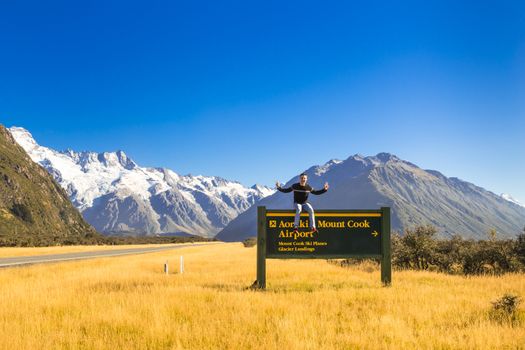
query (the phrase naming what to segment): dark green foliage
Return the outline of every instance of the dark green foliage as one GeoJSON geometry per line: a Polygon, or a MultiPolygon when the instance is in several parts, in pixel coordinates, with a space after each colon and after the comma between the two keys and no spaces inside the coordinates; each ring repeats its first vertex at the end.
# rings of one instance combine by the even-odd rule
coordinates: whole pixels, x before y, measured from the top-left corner
{"type": "Polygon", "coordinates": [[[460,262],[465,253],[468,248],[469,243],[456,234],[452,239],[436,241],[436,248],[432,261],[440,272],[454,273],[458,273],[462,271],[462,266],[460,262]]]}
{"type": "Polygon", "coordinates": [[[514,250],[515,250],[515,254],[517,259],[521,264],[525,266],[525,233],[518,235],[516,242],[514,250]]]}
{"type": "Polygon", "coordinates": [[[436,245],[435,235],[437,231],[433,226],[420,226],[413,230],[406,230],[404,237],[396,237],[392,239],[393,251],[393,261],[394,265],[406,268],[428,269],[431,263],[432,264],[435,257],[436,245]]]}
{"type": "Polygon", "coordinates": [[[107,244],[117,245],[130,244],[162,244],[185,243],[206,242],[211,241],[215,241],[215,239],[209,239],[197,236],[140,236],[136,237],[130,236],[120,236],[118,237],[106,237],[107,241],[107,244]]]}
{"type": "Polygon", "coordinates": [[[492,303],[493,307],[490,313],[490,317],[491,319],[500,323],[509,323],[512,325],[516,325],[519,321],[519,314],[518,309],[521,299],[519,296],[512,294],[506,293],[500,298],[493,302],[492,303]]]}
{"type": "Polygon", "coordinates": [[[45,246],[68,245],[119,245],[152,244],[164,244],[189,243],[213,241],[212,240],[200,237],[159,237],[155,236],[125,237],[106,237],[91,232],[86,234],[85,238],[72,237],[63,239],[59,237],[40,237],[36,236],[0,238],[0,246],[11,247],[28,247],[45,246]]]}
{"type": "Polygon", "coordinates": [[[32,215],[31,211],[27,205],[23,204],[15,203],[11,209],[11,212],[18,217],[24,221],[28,223],[34,223],[33,215],[32,215]]]}
{"type": "Polygon", "coordinates": [[[508,272],[518,271],[520,267],[517,258],[514,253],[514,248],[515,242],[511,240],[502,240],[500,241],[492,240],[490,241],[479,241],[472,245],[470,249],[466,250],[463,261],[463,270],[465,274],[482,274],[486,273],[497,274],[508,272]]]}
{"type": "Polygon", "coordinates": [[[447,240],[442,240],[435,237],[436,230],[431,226],[423,226],[410,230],[406,230],[404,235],[394,234],[392,238],[392,263],[394,267],[405,269],[434,270],[447,273],[472,275],[481,274],[501,274],[509,272],[525,271],[525,234],[518,236],[517,240],[496,240],[493,236],[488,240],[477,241],[464,239],[459,236],[455,236],[447,240]]]}
{"type": "Polygon", "coordinates": [[[245,247],[252,247],[256,245],[257,243],[257,239],[254,237],[250,237],[246,239],[242,242],[244,246],[245,247]]]}

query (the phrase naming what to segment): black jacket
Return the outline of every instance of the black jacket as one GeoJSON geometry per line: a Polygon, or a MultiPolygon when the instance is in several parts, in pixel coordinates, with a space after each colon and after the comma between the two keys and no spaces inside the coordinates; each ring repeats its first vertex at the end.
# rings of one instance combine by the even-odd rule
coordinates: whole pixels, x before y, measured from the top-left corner
{"type": "Polygon", "coordinates": [[[314,190],[309,184],[305,184],[305,186],[301,186],[300,183],[294,183],[290,188],[284,188],[278,187],[277,190],[284,193],[294,192],[294,203],[305,204],[307,201],[309,193],[316,195],[320,195],[328,191],[324,189],[318,190],[314,190]]]}

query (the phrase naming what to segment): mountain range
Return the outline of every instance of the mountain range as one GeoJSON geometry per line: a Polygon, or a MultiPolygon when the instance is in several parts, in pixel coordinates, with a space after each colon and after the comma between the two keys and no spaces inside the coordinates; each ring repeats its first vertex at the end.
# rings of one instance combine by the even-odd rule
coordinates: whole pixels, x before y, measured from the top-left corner
{"type": "MultiPolygon", "coordinates": [[[[22,128],[12,127],[9,132],[35,162],[43,166],[62,187],[75,207],[79,209],[86,221],[102,233],[145,235],[190,233],[206,237],[214,237],[227,241],[237,241],[255,235],[256,207],[261,204],[274,209],[292,208],[292,194],[284,194],[264,186],[255,186],[248,188],[237,182],[215,177],[180,175],[169,169],[141,167],[121,151],[98,153],[92,152],[58,151],[39,145],[28,131],[22,128]]],[[[525,224],[525,208],[509,195],[497,195],[473,184],[453,177],[447,177],[436,170],[426,170],[388,153],[381,153],[373,156],[354,155],[345,160],[331,160],[323,165],[311,167],[305,171],[309,177],[309,183],[316,189],[326,182],[330,183],[330,190],[323,195],[309,197],[315,208],[346,209],[373,209],[384,206],[392,207],[392,229],[399,231],[420,225],[432,224],[442,237],[458,234],[466,238],[486,239],[488,231],[495,229],[500,237],[513,237],[522,231],[525,224]]],[[[292,177],[284,186],[288,186],[298,180],[292,177]]]]}
{"type": "Polygon", "coordinates": [[[275,191],[265,186],[254,185],[250,189],[235,181],[229,181],[219,177],[180,175],[170,169],[141,167],[122,151],[98,153],[92,152],[58,151],[39,145],[27,130],[12,126],[9,130],[15,139],[34,161],[46,169],[67,193],[72,203],[80,211],[87,222],[100,232],[110,234],[152,235],[157,234],[194,234],[206,237],[212,237],[233,219],[264,197],[271,194],[275,191]]]}
{"type": "MultiPolygon", "coordinates": [[[[381,153],[373,156],[354,155],[345,160],[332,160],[323,165],[311,167],[305,171],[308,176],[308,182],[315,188],[320,188],[326,181],[331,185],[328,192],[320,196],[310,195],[309,200],[316,209],[375,209],[385,206],[392,207],[392,229],[401,232],[407,228],[430,224],[436,227],[441,237],[449,237],[457,233],[465,238],[486,239],[489,230],[496,229],[499,238],[511,238],[522,232],[525,225],[525,207],[513,202],[508,197],[502,197],[473,184],[453,177],[447,177],[436,170],[424,170],[413,164],[388,153],[381,153]]],[[[230,222],[216,237],[225,241],[238,241],[256,235],[256,206],[263,206],[274,209],[292,209],[292,194],[276,192],[260,201],[230,222]]],[[[293,177],[284,186],[288,187],[299,179],[293,177]]]]}

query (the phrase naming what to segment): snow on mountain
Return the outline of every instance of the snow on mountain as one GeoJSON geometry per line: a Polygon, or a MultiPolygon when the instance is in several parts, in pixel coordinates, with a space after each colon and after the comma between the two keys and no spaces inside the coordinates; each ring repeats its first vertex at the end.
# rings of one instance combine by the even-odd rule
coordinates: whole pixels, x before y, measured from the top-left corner
{"type": "Polygon", "coordinates": [[[15,139],[26,151],[33,160],[43,166],[67,192],[72,202],[82,213],[86,220],[98,230],[105,233],[128,232],[138,234],[150,234],[182,232],[211,237],[238,215],[248,209],[252,204],[266,196],[273,194],[274,190],[258,184],[248,188],[237,182],[223,179],[219,177],[194,176],[190,175],[182,176],[169,169],[140,167],[122,151],[98,153],[92,152],[58,151],[39,145],[27,130],[12,126],[9,130],[15,139]]]}
{"type": "Polygon", "coordinates": [[[517,205],[522,206],[520,207],[525,207],[525,205],[523,204],[519,201],[514,198],[509,194],[504,194],[506,193],[502,194],[501,193],[501,197],[506,200],[517,205]]]}

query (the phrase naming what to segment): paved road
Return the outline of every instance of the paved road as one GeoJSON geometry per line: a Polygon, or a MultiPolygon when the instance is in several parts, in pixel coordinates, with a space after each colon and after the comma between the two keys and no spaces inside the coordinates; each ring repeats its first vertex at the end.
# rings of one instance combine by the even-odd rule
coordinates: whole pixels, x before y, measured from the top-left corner
{"type": "Polygon", "coordinates": [[[67,261],[70,260],[77,260],[97,258],[119,256],[124,255],[141,254],[169,250],[178,249],[190,246],[213,244],[217,243],[205,243],[193,244],[184,244],[172,245],[157,247],[132,248],[98,251],[93,251],[70,253],[46,255],[26,256],[20,257],[0,258],[0,268],[5,267],[11,267],[23,265],[43,263],[67,261]]]}

